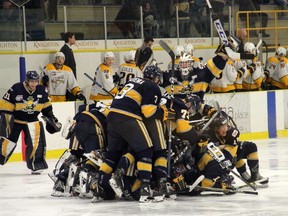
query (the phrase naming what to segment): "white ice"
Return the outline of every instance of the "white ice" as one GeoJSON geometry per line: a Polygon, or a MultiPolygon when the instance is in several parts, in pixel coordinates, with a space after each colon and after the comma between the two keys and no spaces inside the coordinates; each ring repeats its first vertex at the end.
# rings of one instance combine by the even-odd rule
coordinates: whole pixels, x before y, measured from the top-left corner
{"type": "MultiPolygon", "coordinates": [[[[254,195],[239,193],[232,195],[203,195],[195,197],[180,196],[176,201],[166,201],[159,203],[151,203],[145,204],[136,202],[113,201],[97,203],[91,203],[90,199],[71,198],[67,197],[57,198],[50,196],[52,190],[53,184],[47,174],[52,171],[56,160],[52,160],[48,161],[49,169],[40,175],[31,175],[24,162],[12,162],[0,167],[0,216],[69,216],[122,215],[195,215],[223,216],[230,215],[260,216],[265,215],[269,216],[273,215],[277,216],[288,215],[288,144],[288,139],[270,139],[268,140],[259,140],[255,141],[258,145],[260,160],[260,167],[261,175],[270,178],[269,187],[258,189],[259,195],[254,195]]],[[[236,181],[238,185],[242,184],[240,181],[236,181]]]]}

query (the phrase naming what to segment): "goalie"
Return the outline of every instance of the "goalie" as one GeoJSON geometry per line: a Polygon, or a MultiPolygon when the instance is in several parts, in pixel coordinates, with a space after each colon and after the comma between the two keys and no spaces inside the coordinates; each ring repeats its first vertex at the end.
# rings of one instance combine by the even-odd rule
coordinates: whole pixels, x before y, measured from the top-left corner
{"type": "Polygon", "coordinates": [[[53,114],[52,105],[48,98],[48,94],[45,90],[44,86],[39,85],[39,74],[35,71],[28,71],[26,74],[26,80],[22,83],[20,82],[13,85],[4,95],[0,102],[0,111],[1,115],[0,124],[1,131],[0,132],[0,164],[4,165],[9,159],[16,147],[16,144],[19,138],[21,131],[24,131],[26,148],[26,161],[28,169],[32,170],[32,174],[38,174],[43,170],[49,168],[45,160],[46,144],[43,124],[39,121],[38,116],[41,112],[47,121],[46,128],[49,133],[54,133],[60,131],[61,125],[53,114]]]}

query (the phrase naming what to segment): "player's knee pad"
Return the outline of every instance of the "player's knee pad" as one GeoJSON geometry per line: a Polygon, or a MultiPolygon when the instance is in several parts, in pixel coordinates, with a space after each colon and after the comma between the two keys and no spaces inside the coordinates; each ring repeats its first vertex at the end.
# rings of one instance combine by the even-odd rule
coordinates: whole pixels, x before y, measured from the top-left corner
{"type": "Polygon", "coordinates": [[[162,178],[167,176],[167,154],[165,150],[161,150],[161,151],[154,152],[153,159],[154,157],[154,162],[153,173],[157,179],[162,178]]]}
{"type": "Polygon", "coordinates": [[[27,123],[27,127],[25,131],[26,153],[26,157],[27,167],[32,170],[35,171],[48,168],[48,166],[45,160],[46,152],[46,143],[44,129],[42,122],[30,122],[32,123],[27,123]]]}
{"type": "Polygon", "coordinates": [[[140,152],[136,152],[137,162],[137,168],[139,172],[138,174],[140,179],[145,179],[150,180],[152,175],[151,173],[152,171],[152,160],[153,150],[150,148],[140,152]]]}
{"type": "Polygon", "coordinates": [[[13,142],[4,137],[1,137],[0,135],[0,164],[3,165],[6,163],[12,154],[16,146],[16,143],[13,142]]]}
{"type": "Polygon", "coordinates": [[[0,121],[0,136],[2,136],[8,138],[12,130],[14,122],[14,116],[10,114],[2,113],[1,112],[0,121]]]}

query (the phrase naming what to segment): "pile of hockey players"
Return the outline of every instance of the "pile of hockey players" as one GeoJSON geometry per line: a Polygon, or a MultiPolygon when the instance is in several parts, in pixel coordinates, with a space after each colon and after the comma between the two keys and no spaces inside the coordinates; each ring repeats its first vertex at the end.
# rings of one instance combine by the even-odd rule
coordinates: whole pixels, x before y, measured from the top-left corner
{"type": "MultiPolygon", "coordinates": [[[[169,64],[168,71],[161,71],[154,63],[144,68],[143,74],[132,78],[125,83],[117,83],[118,91],[110,104],[97,101],[89,105],[83,105],[79,107],[79,112],[64,127],[62,135],[70,141],[69,149],[62,155],[50,176],[54,183],[52,196],[78,196],[92,199],[92,203],[104,200],[136,200],[142,202],[157,202],[167,199],[175,199],[178,194],[190,196],[199,195],[204,191],[209,191],[230,194],[241,192],[245,193],[256,194],[259,187],[267,187],[269,179],[261,176],[259,172],[259,162],[257,146],[254,142],[244,141],[239,141],[240,132],[232,118],[221,109],[236,93],[231,94],[225,104],[220,107],[217,103],[213,106],[204,103],[203,97],[208,86],[215,77],[220,78],[227,63],[230,59],[221,44],[217,49],[216,55],[205,64],[200,59],[193,56],[193,46],[187,44],[185,48],[178,47],[174,49],[175,57],[175,64],[169,64]],[[244,184],[236,187],[234,177],[244,184]],[[148,145],[143,147],[143,142],[148,145]]],[[[129,52],[125,57],[131,64],[136,52],[129,52]]],[[[121,76],[126,73],[133,70],[123,70],[121,76]]]]}

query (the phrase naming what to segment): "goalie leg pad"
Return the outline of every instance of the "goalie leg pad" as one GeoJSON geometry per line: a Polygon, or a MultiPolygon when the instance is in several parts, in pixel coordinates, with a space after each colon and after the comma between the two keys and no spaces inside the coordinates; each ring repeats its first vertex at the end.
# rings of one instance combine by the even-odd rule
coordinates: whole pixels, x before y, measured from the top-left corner
{"type": "Polygon", "coordinates": [[[27,123],[26,127],[24,129],[25,136],[26,150],[26,159],[27,167],[33,171],[43,170],[48,168],[48,166],[45,159],[46,153],[46,143],[44,129],[42,122],[30,122],[32,123],[27,123]]]}
{"type": "Polygon", "coordinates": [[[14,150],[16,147],[16,143],[13,142],[4,137],[1,137],[0,135],[0,164],[3,165],[6,163],[12,154],[14,150]]]}
{"type": "Polygon", "coordinates": [[[1,112],[0,121],[0,136],[6,137],[10,137],[9,136],[13,128],[14,120],[14,116],[10,114],[2,113],[1,112]]]}

